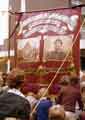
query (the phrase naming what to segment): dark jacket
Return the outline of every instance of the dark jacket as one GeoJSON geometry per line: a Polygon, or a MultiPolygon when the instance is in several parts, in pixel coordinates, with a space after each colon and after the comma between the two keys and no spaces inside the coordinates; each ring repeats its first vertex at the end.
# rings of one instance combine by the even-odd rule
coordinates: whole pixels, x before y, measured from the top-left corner
{"type": "Polygon", "coordinates": [[[61,90],[61,91],[57,101],[58,104],[64,105],[64,107],[66,111],[75,112],[75,106],[77,101],[81,110],[83,109],[83,103],[82,102],[80,90],[78,89],[74,86],[69,85],[65,87],[63,88],[65,89],[61,90]]]}
{"type": "Polygon", "coordinates": [[[23,97],[20,96],[12,93],[4,92],[4,93],[0,95],[0,120],[5,118],[6,117],[13,117],[20,118],[22,120],[29,120],[30,108],[29,102],[23,97]]]}

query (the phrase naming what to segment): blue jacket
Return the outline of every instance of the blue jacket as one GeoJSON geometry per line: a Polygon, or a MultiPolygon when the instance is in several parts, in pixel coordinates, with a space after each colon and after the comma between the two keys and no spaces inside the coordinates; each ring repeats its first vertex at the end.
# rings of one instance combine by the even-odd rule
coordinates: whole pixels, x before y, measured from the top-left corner
{"type": "Polygon", "coordinates": [[[47,99],[43,99],[43,101],[42,99],[37,107],[36,113],[37,111],[36,115],[37,113],[37,120],[48,120],[48,111],[51,106],[52,106],[52,102],[51,101],[47,99]]]}

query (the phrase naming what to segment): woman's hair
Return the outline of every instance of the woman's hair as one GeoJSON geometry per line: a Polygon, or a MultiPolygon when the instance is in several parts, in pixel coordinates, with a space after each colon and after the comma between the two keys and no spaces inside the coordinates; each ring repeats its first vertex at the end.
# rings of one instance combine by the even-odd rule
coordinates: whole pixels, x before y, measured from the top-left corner
{"type": "Polygon", "coordinates": [[[24,72],[21,70],[17,69],[13,69],[8,75],[8,84],[9,88],[20,88],[24,81],[24,72]]]}

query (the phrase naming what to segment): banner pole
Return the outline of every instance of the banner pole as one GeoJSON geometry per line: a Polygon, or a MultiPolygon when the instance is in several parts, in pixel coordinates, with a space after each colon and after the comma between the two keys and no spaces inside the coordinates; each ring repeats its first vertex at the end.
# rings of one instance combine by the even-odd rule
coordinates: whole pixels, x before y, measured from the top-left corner
{"type": "MultiPolygon", "coordinates": [[[[9,36],[7,40],[8,42],[8,53],[7,66],[7,73],[11,72],[10,71],[10,39],[9,36]]],[[[9,21],[9,29],[8,33],[9,31],[8,35],[10,36],[10,30],[11,32],[10,27],[10,25],[11,17],[9,13],[9,19],[8,17],[9,21]]]]}

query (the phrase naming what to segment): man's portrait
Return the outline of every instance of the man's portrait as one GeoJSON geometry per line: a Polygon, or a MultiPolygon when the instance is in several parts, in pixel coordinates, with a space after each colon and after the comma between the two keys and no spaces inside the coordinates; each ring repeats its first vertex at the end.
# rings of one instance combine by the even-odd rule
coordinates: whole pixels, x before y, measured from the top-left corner
{"type": "Polygon", "coordinates": [[[40,43],[40,39],[39,38],[41,37],[35,37],[37,38],[33,38],[22,40],[18,40],[18,45],[17,49],[18,47],[17,53],[18,51],[18,58],[22,58],[24,61],[31,62],[35,62],[39,61],[39,51],[40,43]]]}
{"type": "Polygon", "coordinates": [[[58,36],[54,37],[46,37],[48,38],[44,40],[44,60],[48,61],[51,60],[64,60],[68,52],[68,50],[71,50],[69,49],[71,46],[72,42],[72,38],[70,35],[69,37],[63,36],[60,37],[58,36]]]}

